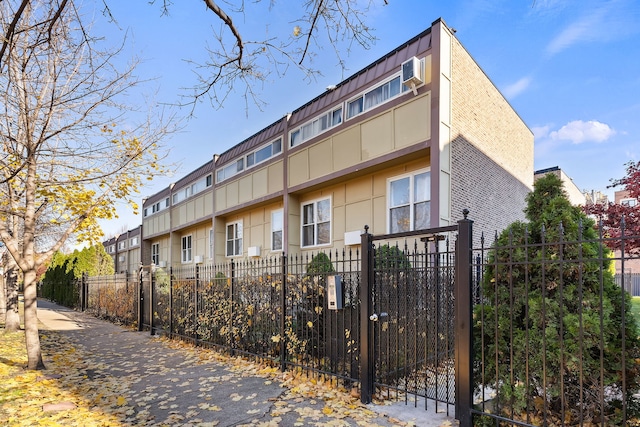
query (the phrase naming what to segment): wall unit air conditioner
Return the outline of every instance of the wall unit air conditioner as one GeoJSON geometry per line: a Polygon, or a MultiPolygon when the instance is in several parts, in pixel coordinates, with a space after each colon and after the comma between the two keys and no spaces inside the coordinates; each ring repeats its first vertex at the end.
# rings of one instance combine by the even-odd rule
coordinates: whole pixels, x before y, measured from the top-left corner
{"type": "Polygon", "coordinates": [[[197,256],[194,256],[194,263],[197,264],[201,264],[203,261],[203,256],[199,255],[195,255],[197,256]]]}
{"type": "Polygon", "coordinates": [[[417,86],[423,83],[422,73],[421,68],[421,61],[417,57],[413,57],[408,60],[402,63],[401,68],[401,76],[403,85],[404,85],[412,89],[414,95],[417,95],[416,85],[417,86]]]}
{"type": "Polygon", "coordinates": [[[248,248],[248,256],[251,257],[259,257],[261,253],[261,247],[259,246],[253,246],[248,248]]]}
{"type": "Polygon", "coordinates": [[[157,266],[160,268],[165,268],[166,266],[166,261],[159,261],[157,266]]]}

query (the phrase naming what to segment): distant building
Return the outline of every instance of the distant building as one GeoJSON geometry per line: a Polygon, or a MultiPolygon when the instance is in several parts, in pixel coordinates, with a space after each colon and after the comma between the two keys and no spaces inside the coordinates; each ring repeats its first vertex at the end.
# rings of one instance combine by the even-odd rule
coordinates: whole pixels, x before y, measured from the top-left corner
{"type": "Polygon", "coordinates": [[[557,166],[539,170],[534,172],[534,182],[548,174],[553,174],[560,178],[563,184],[564,189],[571,203],[575,206],[584,206],[586,203],[586,197],[582,190],[580,190],[569,176],[557,166]]]}
{"type": "Polygon", "coordinates": [[[595,190],[590,190],[592,191],[587,191],[583,193],[585,197],[585,201],[586,205],[601,204],[605,205],[608,204],[608,196],[602,192],[595,190]]]}
{"type": "Polygon", "coordinates": [[[117,273],[136,272],[139,268],[141,260],[141,250],[142,226],[137,227],[103,242],[106,252],[112,257],[114,264],[114,271],[117,273]]]}

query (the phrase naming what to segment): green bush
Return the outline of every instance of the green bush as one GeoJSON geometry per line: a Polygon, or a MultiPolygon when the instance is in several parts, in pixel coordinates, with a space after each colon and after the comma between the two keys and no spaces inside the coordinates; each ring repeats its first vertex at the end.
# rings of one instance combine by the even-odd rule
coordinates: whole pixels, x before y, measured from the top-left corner
{"type": "Polygon", "coordinates": [[[597,239],[593,222],[568,201],[559,178],[549,175],[536,182],[535,189],[528,197],[526,213],[529,223],[517,222],[510,225],[499,237],[488,258],[482,285],[482,304],[475,307],[474,351],[476,360],[480,360],[484,350],[484,370],[477,364],[475,375],[477,384],[483,382],[496,390],[495,411],[508,416],[528,412],[534,421],[546,416],[551,424],[574,425],[579,419],[599,421],[604,416],[608,425],[619,425],[624,383],[626,387],[628,415],[636,416],[637,400],[634,396],[640,389],[638,359],[640,355],[637,325],[631,313],[631,300],[615,283],[608,267],[610,260],[605,257],[604,266],[598,261],[607,251],[597,239]],[[626,363],[624,371],[622,365],[623,354],[626,363]],[[621,330],[624,314],[625,330],[621,330]]]}

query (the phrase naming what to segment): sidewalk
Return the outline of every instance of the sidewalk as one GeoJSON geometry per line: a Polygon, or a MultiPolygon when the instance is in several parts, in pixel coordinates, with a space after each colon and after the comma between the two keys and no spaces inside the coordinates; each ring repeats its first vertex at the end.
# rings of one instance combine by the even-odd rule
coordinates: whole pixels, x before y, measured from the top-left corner
{"type": "MultiPolygon", "coordinates": [[[[314,396],[299,385],[291,389],[283,386],[282,381],[266,374],[251,364],[240,364],[232,359],[221,357],[201,357],[204,352],[187,346],[173,345],[146,332],[136,332],[57,305],[45,300],[38,300],[38,316],[42,329],[55,331],[66,339],[78,356],[84,358],[84,381],[94,381],[120,388],[124,399],[130,407],[126,412],[125,425],[164,426],[190,425],[217,426],[383,426],[425,426],[456,425],[455,420],[443,413],[435,413],[433,403],[429,411],[402,403],[387,405],[350,405],[346,411],[337,391],[331,395],[314,396]]],[[[44,354],[45,362],[56,354],[44,354]]],[[[444,404],[439,404],[439,410],[444,410],[444,404]]]]}

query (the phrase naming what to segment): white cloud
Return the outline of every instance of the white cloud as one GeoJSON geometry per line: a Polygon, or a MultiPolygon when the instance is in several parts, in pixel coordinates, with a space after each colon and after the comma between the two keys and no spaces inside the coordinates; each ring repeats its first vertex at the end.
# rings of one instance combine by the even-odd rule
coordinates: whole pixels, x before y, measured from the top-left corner
{"type": "Polygon", "coordinates": [[[570,122],[563,126],[557,131],[549,132],[549,137],[554,140],[569,140],[575,144],[579,144],[585,142],[602,142],[607,140],[617,133],[607,124],[596,121],[589,121],[585,122],[580,120],[570,122]]]}
{"type": "Polygon", "coordinates": [[[549,43],[546,49],[547,52],[552,55],[556,54],[576,43],[587,40],[592,39],[594,36],[593,32],[595,27],[595,15],[591,15],[582,18],[582,19],[571,24],[567,27],[549,43]]]}
{"type": "Polygon", "coordinates": [[[518,95],[524,91],[528,88],[530,84],[532,79],[529,77],[523,77],[516,82],[510,85],[506,86],[503,90],[504,95],[507,99],[511,99],[518,95]]]}
{"type": "Polygon", "coordinates": [[[546,126],[542,126],[532,127],[531,129],[534,135],[534,138],[537,140],[545,138],[549,135],[549,132],[551,128],[550,125],[544,125],[546,126]]]}

